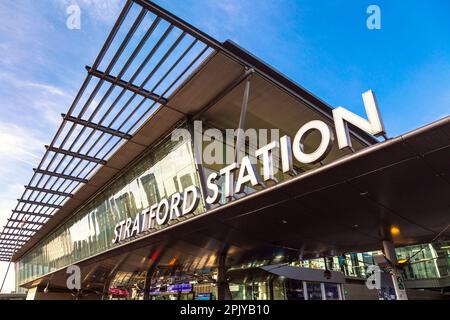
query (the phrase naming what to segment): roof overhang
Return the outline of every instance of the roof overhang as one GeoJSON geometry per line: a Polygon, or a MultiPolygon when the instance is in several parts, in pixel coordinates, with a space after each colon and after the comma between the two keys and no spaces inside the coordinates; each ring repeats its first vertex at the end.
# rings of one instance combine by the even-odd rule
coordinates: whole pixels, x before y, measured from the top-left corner
{"type": "MultiPolygon", "coordinates": [[[[337,255],[348,252],[359,252],[382,249],[382,240],[392,240],[395,246],[410,245],[448,239],[450,235],[448,210],[450,206],[450,169],[447,162],[450,157],[450,116],[441,120],[406,134],[364,149],[317,169],[305,173],[290,180],[237,200],[183,222],[168,227],[145,237],[132,240],[114,249],[78,263],[87,269],[121,264],[123,269],[132,271],[145,270],[156,261],[152,257],[156,251],[158,256],[157,264],[168,265],[176,256],[177,263],[187,268],[200,268],[216,265],[219,254],[226,252],[229,264],[246,263],[259,260],[275,261],[280,256],[285,261],[337,255]],[[396,226],[401,232],[394,236],[390,231],[392,226],[396,226]]],[[[43,277],[32,283],[38,283],[47,277],[43,277]]]]}
{"type": "MultiPolygon", "coordinates": [[[[168,97],[169,103],[161,106],[153,112],[146,122],[133,134],[132,138],[124,142],[121,146],[108,160],[105,165],[100,166],[92,175],[85,184],[81,185],[63,205],[33,236],[14,256],[13,260],[17,260],[70,217],[78,211],[126,170],[147,149],[152,146],[171,131],[177,124],[186,119],[198,116],[203,120],[217,125],[221,128],[230,128],[237,127],[242,97],[243,84],[242,80],[249,62],[243,60],[246,56],[243,51],[239,51],[242,56],[241,62],[220,51],[215,51],[168,97]],[[215,100],[218,96],[222,96],[220,100],[215,100]]],[[[319,118],[325,120],[332,126],[331,108],[300,87],[289,82],[278,73],[261,62],[252,59],[252,63],[267,71],[272,70],[270,75],[259,73],[255,74],[252,79],[252,92],[255,96],[250,99],[247,126],[257,128],[263,126],[268,129],[265,122],[260,119],[270,118],[274,106],[283,109],[278,118],[278,122],[288,134],[293,135],[300,125],[310,120],[319,118]],[[291,83],[289,89],[276,81],[281,80],[286,84],[291,83]]],[[[359,149],[376,141],[372,136],[362,133],[355,129],[351,131],[354,146],[359,149]]],[[[340,151],[334,148],[332,152],[333,157],[339,157],[349,153],[349,151],[340,151]]],[[[233,51],[237,54],[240,49],[236,46],[233,51]]],[[[234,46],[228,42],[227,46],[230,50],[234,46]]]]}

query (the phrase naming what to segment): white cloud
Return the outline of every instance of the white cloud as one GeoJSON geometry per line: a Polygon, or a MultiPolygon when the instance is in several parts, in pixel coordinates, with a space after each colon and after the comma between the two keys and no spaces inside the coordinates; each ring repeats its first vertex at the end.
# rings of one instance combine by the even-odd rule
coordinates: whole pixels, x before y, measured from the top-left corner
{"type": "Polygon", "coordinates": [[[0,47],[5,49],[0,57],[0,63],[8,67],[16,66],[33,61],[33,64],[46,63],[44,56],[42,52],[46,49],[45,37],[39,36],[43,34],[48,34],[55,28],[50,20],[43,19],[37,11],[33,11],[32,6],[25,6],[18,1],[0,1],[0,16],[1,14],[0,34],[4,35],[3,39],[4,43],[0,44],[0,47]]]}
{"type": "Polygon", "coordinates": [[[8,168],[8,164],[15,166],[18,161],[30,165],[36,165],[42,154],[43,147],[45,143],[39,137],[41,133],[27,127],[22,127],[16,124],[10,123],[0,122],[0,156],[2,160],[2,166],[0,166],[0,178],[4,179],[11,173],[8,168]]]}
{"type": "MultiPolygon", "coordinates": [[[[64,112],[73,98],[62,88],[50,84],[27,80],[22,80],[12,73],[0,72],[0,81],[5,84],[3,90],[10,92],[15,92],[19,93],[24,92],[27,94],[18,94],[9,98],[4,97],[3,101],[0,102],[0,108],[6,113],[8,109],[33,110],[33,115],[30,120],[36,124],[42,124],[43,119],[55,129],[61,122],[60,113],[64,112]]],[[[6,119],[0,115],[0,119],[6,119]]],[[[49,126],[44,126],[46,130],[49,126]]],[[[14,121],[11,119],[7,119],[9,121],[14,121]]],[[[27,119],[19,119],[24,121],[27,119]]]]}
{"type": "MultiPolygon", "coordinates": [[[[0,188],[0,231],[6,223],[6,221],[15,205],[16,205],[16,200],[24,190],[23,185],[18,184],[14,184],[0,188]]],[[[15,290],[15,279],[14,264],[12,264],[9,270],[8,275],[6,279],[4,287],[2,292],[10,292],[15,290]]],[[[0,281],[3,281],[8,264],[7,262],[0,262],[0,281]]]]}
{"type": "MultiPolygon", "coordinates": [[[[7,218],[9,218],[11,211],[16,205],[16,199],[20,197],[24,190],[24,186],[30,178],[32,174],[31,168],[35,167],[38,163],[44,151],[44,142],[40,139],[41,133],[28,127],[20,126],[16,124],[5,122],[0,122],[0,157],[1,161],[0,172],[0,230],[6,223],[7,218]]],[[[9,292],[15,290],[14,273],[14,265],[12,265],[9,271],[5,287],[3,288],[4,292],[9,292]]],[[[2,281],[7,268],[7,263],[0,263],[0,278],[2,281]]]]}
{"type": "Polygon", "coordinates": [[[19,89],[38,89],[43,91],[49,94],[61,96],[68,96],[63,90],[55,86],[49,84],[30,81],[25,80],[21,80],[11,73],[1,72],[0,75],[0,81],[6,81],[7,85],[12,85],[19,89]]]}
{"type": "Polygon", "coordinates": [[[49,94],[63,96],[67,96],[67,94],[62,90],[54,86],[47,84],[40,83],[28,81],[23,82],[21,83],[26,87],[32,88],[41,89],[49,93],[49,94]]]}

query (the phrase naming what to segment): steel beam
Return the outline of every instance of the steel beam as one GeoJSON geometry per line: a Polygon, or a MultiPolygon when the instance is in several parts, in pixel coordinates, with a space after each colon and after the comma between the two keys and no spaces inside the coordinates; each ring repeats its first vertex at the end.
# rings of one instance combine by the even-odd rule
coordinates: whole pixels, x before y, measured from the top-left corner
{"type": "Polygon", "coordinates": [[[26,242],[27,241],[19,240],[18,242],[15,240],[0,240],[0,244],[2,245],[17,246],[21,246],[25,244],[26,242]],[[14,243],[11,243],[12,242],[14,243]]]}
{"type": "Polygon", "coordinates": [[[114,85],[117,85],[122,88],[128,90],[148,99],[155,101],[158,101],[164,104],[168,103],[168,99],[160,96],[159,95],[137,86],[136,85],[118,78],[111,75],[105,74],[104,72],[94,69],[89,66],[85,67],[89,74],[106,81],[114,85]]]}
{"type": "Polygon", "coordinates": [[[17,251],[17,249],[3,248],[0,247],[0,252],[5,253],[13,253],[17,251]]]}
{"type": "MultiPolygon", "coordinates": [[[[25,242],[28,240],[19,239],[15,239],[3,237],[0,234],[0,239],[4,241],[0,241],[3,243],[4,242],[13,242],[15,243],[16,241],[21,242],[25,242]]],[[[4,235],[9,235],[10,237],[13,236],[20,236],[18,235],[14,235],[6,234],[4,235]]]]}
{"type": "Polygon", "coordinates": [[[33,229],[24,227],[14,227],[6,226],[3,228],[8,229],[16,230],[27,231],[35,232],[39,231],[37,229],[33,229]]]}
{"type": "Polygon", "coordinates": [[[32,191],[40,192],[45,193],[52,194],[65,197],[69,197],[69,198],[73,197],[73,195],[69,193],[62,192],[54,190],[41,188],[28,186],[25,186],[26,189],[32,191]]]}
{"type": "Polygon", "coordinates": [[[17,243],[16,245],[16,243],[12,244],[8,243],[3,243],[5,242],[0,240],[0,244],[3,245],[8,246],[10,248],[19,248],[26,244],[26,242],[21,243],[17,243]]]}
{"type": "Polygon", "coordinates": [[[65,121],[66,120],[86,127],[106,133],[115,136],[128,140],[132,139],[132,135],[119,131],[91,122],[64,114],[61,114],[65,121]]]}
{"type": "Polygon", "coordinates": [[[44,225],[44,223],[42,222],[29,221],[25,221],[17,219],[10,219],[12,218],[8,219],[8,221],[13,222],[28,224],[33,225],[44,225]]]}
{"type": "MultiPolygon", "coordinates": [[[[2,234],[10,237],[18,237],[27,238],[27,240],[32,237],[32,235],[24,234],[12,233],[3,231],[2,234]]],[[[13,239],[4,237],[0,237],[0,239],[15,241],[19,240],[20,241],[25,241],[25,239],[13,239]]],[[[25,232],[27,232],[26,230],[25,232]]]]}
{"type": "MultiPolygon", "coordinates": [[[[242,146],[244,146],[244,150],[245,148],[245,141],[241,140],[246,138],[243,136],[245,127],[245,123],[247,112],[249,96],[250,92],[251,76],[248,76],[246,79],[244,92],[241,109],[240,114],[239,125],[237,137],[236,147],[235,160],[239,162],[238,158],[240,154],[242,146]]],[[[245,150],[243,152],[244,156],[245,154],[245,150]]]]}
{"type": "Polygon", "coordinates": [[[180,18],[175,16],[166,10],[152,2],[147,0],[131,0],[158,16],[194,37],[198,39],[209,46],[217,50],[222,49],[221,43],[213,38],[180,18]]]}
{"type": "Polygon", "coordinates": [[[205,105],[201,108],[199,112],[193,116],[193,120],[196,120],[200,119],[202,115],[212,107],[222,100],[225,96],[238,86],[255,72],[253,69],[247,69],[243,74],[239,76],[233,81],[224,89],[220,92],[212,99],[205,105]]]}
{"type": "Polygon", "coordinates": [[[62,207],[59,205],[53,204],[40,202],[29,200],[21,199],[17,199],[18,201],[22,203],[34,205],[46,207],[59,209],[62,207]]]}
{"type": "Polygon", "coordinates": [[[68,180],[70,180],[86,184],[87,182],[88,184],[88,180],[86,179],[81,178],[72,176],[49,171],[35,168],[36,169],[33,169],[35,172],[40,174],[45,175],[51,176],[68,180]]]}
{"type": "Polygon", "coordinates": [[[71,151],[62,149],[63,148],[58,148],[46,145],[45,148],[49,151],[56,153],[58,153],[69,156],[77,158],[91,162],[103,165],[105,165],[107,162],[104,160],[86,155],[71,151]]]}
{"type": "Polygon", "coordinates": [[[0,239],[2,243],[6,241],[13,242],[13,243],[20,242],[18,243],[23,242],[25,243],[32,236],[22,235],[16,235],[7,233],[3,233],[3,235],[8,236],[9,236],[9,238],[7,237],[0,236],[0,239]],[[23,237],[27,238],[27,240],[23,239],[15,239],[10,237],[23,237]]]}
{"type": "Polygon", "coordinates": [[[51,218],[53,215],[50,214],[38,213],[31,212],[19,210],[12,210],[13,213],[26,215],[38,217],[51,218]]]}
{"type": "MultiPolygon", "coordinates": [[[[32,236],[28,235],[24,235],[16,233],[13,233],[2,231],[2,233],[0,233],[0,239],[2,238],[1,236],[4,235],[20,237],[25,237],[29,238],[32,236]]],[[[16,239],[6,239],[9,240],[18,240],[16,239]]],[[[20,238],[19,240],[21,240],[20,238]]]]}
{"type": "Polygon", "coordinates": [[[0,243],[0,248],[16,248],[20,246],[18,245],[6,244],[0,243]]]}
{"type": "Polygon", "coordinates": [[[0,242],[0,247],[3,248],[10,248],[14,249],[15,248],[19,248],[24,244],[11,244],[0,242]]]}

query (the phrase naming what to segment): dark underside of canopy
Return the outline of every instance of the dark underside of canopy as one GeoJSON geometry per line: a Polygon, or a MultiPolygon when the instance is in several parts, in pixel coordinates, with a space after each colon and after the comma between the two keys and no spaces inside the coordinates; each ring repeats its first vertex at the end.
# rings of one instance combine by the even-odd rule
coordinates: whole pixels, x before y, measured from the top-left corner
{"type": "MultiPolygon", "coordinates": [[[[114,270],[129,272],[145,271],[157,266],[177,265],[184,270],[192,270],[216,266],[220,254],[227,253],[227,265],[233,265],[264,260],[271,262],[304,259],[360,251],[381,250],[381,240],[392,239],[396,246],[414,244],[449,238],[450,232],[444,228],[450,224],[450,166],[450,116],[439,121],[409,133],[372,146],[284,182],[205,213],[187,221],[174,225],[143,238],[133,240],[107,252],[78,263],[85,272],[94,274],[114,270]],[[398,227],[401,233],[392,238],[389,230],[393,226],[398,227]]],[[[64,269],[52,274],[52,283],[64,285],[65,278],[64,269]]],[[[46,280],[48,275],[25,285],[32,286],[46,280]]]]}

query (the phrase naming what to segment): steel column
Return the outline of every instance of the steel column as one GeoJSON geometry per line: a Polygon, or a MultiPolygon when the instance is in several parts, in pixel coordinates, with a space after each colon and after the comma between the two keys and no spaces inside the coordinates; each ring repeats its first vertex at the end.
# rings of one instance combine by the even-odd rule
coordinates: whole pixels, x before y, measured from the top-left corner
{"type": "MultiPolygon", "coordinates": [[[[245,149],[245,141],[242,141],[244,138],[245,121],[247,112],[249,96],[250,93],[251,75],[246,78],[246,79],[244,92],[241,109],[239,123],[237,136],[236,147],[235,159],[239,162],[238,158],[241,150],[242,145],[245,149]]],[[[244,149],[244,153],[245,155],[245,151],[244,149]]]]}
{"type": "Polygon", "coordinates": [[[222,253],[219,255],[218,268],[217,289],[217,294],[218,300],[232,300],[231,293],[230,291],[228,282],[226,278],[226,253],[222,253]]]}
{"type": "Polygon", "coordinates": [[[382,245],[383,243],[383,251],[386,258],[391,264],[392,268],[392,280],[396,294],[397,300],[408,300],[408,299],[401,274],[401,272],[398,267],[398,262],[397,257],[393,243],[391,240],[383,240],[382,245]]]}

